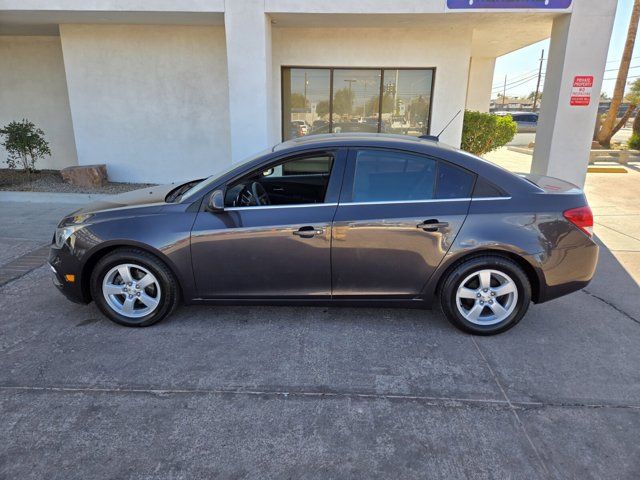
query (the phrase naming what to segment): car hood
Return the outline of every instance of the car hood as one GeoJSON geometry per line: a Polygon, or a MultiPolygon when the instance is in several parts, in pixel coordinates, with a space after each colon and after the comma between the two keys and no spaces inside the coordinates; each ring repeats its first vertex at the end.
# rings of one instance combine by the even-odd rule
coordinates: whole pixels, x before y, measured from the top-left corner
{"type": "Polygon", "coordinates": [[[104,200],[100,200],[90,203],[83,207],[75,213],[81,214],[90,213],[94,213],[107,210],[118,209],[130,207],[138,207],[156,204],[164,204],[165,198],[168,193],[179,186],[179,184],[170,184],[166,185],[161,185],[132,191],[120,194],[114,195],[109,198],[104,200]]]}

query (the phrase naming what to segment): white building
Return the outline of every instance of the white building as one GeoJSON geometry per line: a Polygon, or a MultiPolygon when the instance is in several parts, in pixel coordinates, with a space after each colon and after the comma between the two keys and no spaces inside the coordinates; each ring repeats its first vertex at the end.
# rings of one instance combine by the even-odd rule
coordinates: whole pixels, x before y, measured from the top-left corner
{"type": "MultiPolygon", "coordinates": [[[[551,36],[551,44],[533,170],[583,184],[617,0],[317,0],[81,0],[0,0],[0,125],[27,117],[45,131],[54,155],[39,168],[58,168],[78,164],[106,163],[111,180],[160,182],[201,177],[296,134],[351,130],[436,133],[461,109],[488,111],[496,57],[551,36]],[[575,77],[593,77],[589,105],[572,105],[575,77]]],[[[462,120],[460,115],[441,138],[449,144],[460,145],[462,120]]]]}

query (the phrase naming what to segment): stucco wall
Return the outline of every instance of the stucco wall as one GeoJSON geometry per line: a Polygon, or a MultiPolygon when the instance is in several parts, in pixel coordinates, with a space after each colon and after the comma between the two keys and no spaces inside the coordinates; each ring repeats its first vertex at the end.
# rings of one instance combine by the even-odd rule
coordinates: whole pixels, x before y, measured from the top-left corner
{"type": "Polygon", "coordinates": [[[225,36],[224,27],[113,25],[68,25],[60,27],[79,164],[107,163],[109,178],[116,181],[138,181],[163,182],[183,180],[206,176],[230,162],[228,99],[225,36]]]}
{"type": "MultiPolygon", "coordinates": [[[[45,138],[49,141],[52,155],[37,163],[36,167],[41,169],[48,168],[57,169],[77,164],[77,158],[71,120],[60,38],[46,36],[0,36],[0,125],[4,126],[11,121],[26,118],[33,122],[45,132],[45,138]]],[[[0,146],[0,167],[6,167],[6,151],[0,146]]]]}
{"type": "Polygon", "coordinates": [[[467,91],[466,109],[476,111],[489,112],[491,99],[493,79],[496,59],[484,57],[473,57],[470,62],[469,79],[467,91]]]}
{"type": "MultiPolygon", "coordinates": [[[[273,121],[279,134],[281,126],[281,66],[338,66],[361,67],[436,67],[432,117],[432,133],[438,133],[465,104],[471,44],[471,31],[448,28],[425,28],[380,29],[376,28],[273,28],[273,83],[272,92],[274,117],[273,121]]],[[[442,141],[459,147],[462,133],[462,115],[460,115],[442,136],[442,141]]]]}

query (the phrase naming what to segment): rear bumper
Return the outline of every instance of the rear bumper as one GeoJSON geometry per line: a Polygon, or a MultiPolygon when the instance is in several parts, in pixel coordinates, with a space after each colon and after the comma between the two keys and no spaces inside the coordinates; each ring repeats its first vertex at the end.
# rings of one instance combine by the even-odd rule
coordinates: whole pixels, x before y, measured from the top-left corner
{"type": "Polygon", "coordinates": [[[585,236],[585,243],[577,246],[555,250],[549,255],[540,255],[537,260],[541,267],[543,277],[537,303],[543,303],[579,290],[587,286],[594,276],[599,256],[599,248],[597,244],[585,236]]]}
{"type": "Polygon", "coordinates": [[[89,303],[90,299],[82,290],[81,267],[78,261],[69,251],[66,245],[59,249],[52,247],[49,254],[48,262],[52,272],[52,277],[53,283],[60,292],[68,299],[73,302],[84,304],[89,303]],[[74,275],[74,281],[68,281],[65,275],[74,275]]]}

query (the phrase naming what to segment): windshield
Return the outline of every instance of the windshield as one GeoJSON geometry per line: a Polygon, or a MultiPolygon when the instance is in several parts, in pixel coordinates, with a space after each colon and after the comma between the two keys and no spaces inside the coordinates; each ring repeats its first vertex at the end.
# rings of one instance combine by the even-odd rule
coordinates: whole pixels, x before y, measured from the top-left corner
{"type": "Polygon", "coordinates": [[[201,181],[182,194],[180,200],[186,200],[195,196],[210,187],[217,179],[246,164],[272,151],[273,150],[269,148],[258,153],[238,163],[233,163],[201,181]]]}

